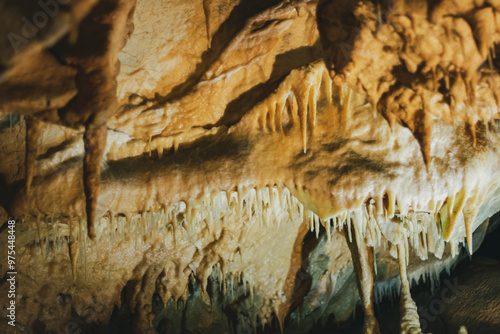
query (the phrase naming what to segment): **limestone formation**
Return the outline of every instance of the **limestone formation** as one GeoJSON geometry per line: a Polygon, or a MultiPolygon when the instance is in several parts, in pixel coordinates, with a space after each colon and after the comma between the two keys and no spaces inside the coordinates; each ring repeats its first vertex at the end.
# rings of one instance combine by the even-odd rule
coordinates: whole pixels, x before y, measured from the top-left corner
{"type": "MultiPolygon", "coordinates": [[[[463,255],[478,249],[486,233],[488,219],[500,209],[500,139],[498,99],[500,79],[496,51],[499,4],[493,1],[432,1],[262,0],[192,0],[42,0],[38,2],[0,0],[0,220],[0,256],[8,258],[9,235],[15,234],[15,267],[1,260],[1,272],[17,271],[15,327],[0,321],[0,332],[51,333],[81,332],[160,333],[240,333],[263,332],[306,333],[316,330],[322,321],[344,322],[352,317],[360,301],[364,315],[363,333],[381,333],[384,324],[377,317],[377,305],[400,294],[400,333],[422,333],[416,304],[409,293],[412,284],[427,280],[437,286],[441,273],[449,271],[463,255]]],[[[9,282],[0,282],[2,318],[7,319],[9,282]]],[[[460,319],[446,313],[450,330],[467,332],[460,319]]]]}

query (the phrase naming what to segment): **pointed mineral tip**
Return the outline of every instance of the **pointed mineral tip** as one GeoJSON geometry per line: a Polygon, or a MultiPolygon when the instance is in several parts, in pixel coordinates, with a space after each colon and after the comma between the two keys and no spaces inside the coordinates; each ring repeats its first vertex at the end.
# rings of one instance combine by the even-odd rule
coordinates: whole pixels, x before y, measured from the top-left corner
{"type": "Polygon", "coordinates": [[[426,171],[429,172],[429,169],[431,161],[431,142],[432,126],[431,122],[430,117],[424,110],[420,110],[415,113],[413,120],[413,128],[409,128],[413,133],[413,134],[419,145],[422,155],[424,163],[426,167],[426,171]]]}
{"type": "Polygon", "coordinates": [[[76,271],[77,266],[76,264],[78,259],[79,253],[79,247],[80,249],[78,242],[69,242],[68,246],[69,256],[71,264],[72,273],[73,281],[76,281],[77,276],[77,272],[76,271]]]}
{"type": "Polygon", "coordinates": [[[27,194],[29,194],[34,174],[35,161],[37,157],[37,152],[38,140],[41,134],[43,123],[34,117],[30,116],[26,116],[26,133],[25,164],[25,186],[27,194]]]}
{"type": "Polygon", "coordinates": [[[341,100],[342,106],[342,117],[344,121],[346,126],[348,126],[349,125],[351,109],[352,108],[351,104],[352,94],[353,93],[351,88],[346,85],[344,86],[342,90],[345,88],[345,94],[343,91],[342,101],[341,100]]]}
{"type": "Polygon", "coordinates": [[[441,209],[440,214],[441,218],[442,236],[445,241],[449,241],[452,234],[455,228],[456,222],[459,214],[463,209],[465,203],[467,192],[466,188],[464,186],[460,191],[447,198],[446,202],[441,209]]]}
{"type": "Polygon", "coordinates": [[[468,120],[467,122],[467,126],[471,134],[472,138],[472,144],[475,149],[476,147],[477,139],[476,128],[475,124],[472,120],[468,120]]]}
{"type": "Polygon", "coordinates": [[[96,211],[99,193],[100,179],[100,167],[106,145],[107,137],[107,128],[105,124],[95,127],[87,125],[84,135],[84,141],[85,153],[83,171],[83,175],[84,191],[86,199],[87,228],[89,237],[93,240],[96,235],[95,231],[96,211]]]}
{"type": "Polygon", "coordinates": [[[467,201],[462,211],[463,212],[465,229],[469,254],[472,255],[474,250],[473,239],[473,228],[474,222],[480,207],[482,203],[482,197],[480,194],[479,188],[477,188],[472,196],[467,201]]]}

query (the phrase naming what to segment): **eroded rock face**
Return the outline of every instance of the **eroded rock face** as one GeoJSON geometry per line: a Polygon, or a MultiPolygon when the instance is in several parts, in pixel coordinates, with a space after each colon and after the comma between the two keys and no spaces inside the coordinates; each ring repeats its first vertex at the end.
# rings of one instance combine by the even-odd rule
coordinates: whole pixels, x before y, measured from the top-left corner
{"type": "MultiPolygon", "coordinates": [[[[496,63],[483,67],[495,38],[480,41],[477,50],[468,48],[463,60],[435,56],[440,52],[426,47],[422,35],[430,29],[437,44],[453,53],[459,44],[442,36],[449,24],[445,12],[467,13],[477,18],[473,25],[482,37],[490,28],[486,4],[479,8],[432,7],[395,2],[381,23],[371,2],[350,3],[305,1],[151,1],[105,0],[65,2],[44,31],[15,54],[7,46],[1,55],[1,173],[11,196],[2,199],[0,217],[16,219],[17,249],[27,249],[17,255],[17,327],[26,332],[67,331],[69,326],[86,331],[115,329],[124,332],[250,332],[256,327],[300,333],[309,330],[317,320],[333,314],[338,322],[349,318],[357,302],[356,277],[366,311],[398,286],[397,273],[407,270],[410,281],[449,269],[465,242],[472,249],[473,232],[499,208],[499,132],[496,120],[496,63]],[[416,93],[430,116],[421,124],[422,105],[401,107],[404,95],[412,104],[416,93]],[[456,92],[458,73],[468,70],[466,96],[456,92]],[[343,42],[351,46],[351,61],[343,62],[339,54],[343,42]],[[466,117],[454,117],[461,103],[472,111],[473,121],[466,117]],[[357,58],[362,50],[376,50],[373,60],[357,58]],[[56,20],[81,8],[66,25],[56,20]],[[414,17],[415,26],[404,25],[403,13],[414,17]],[[421,153],[422,139],[418,131],[425,131],[425,163],[421,153]],[[350,250],[363,265],[353,267],[350,250]],[[377,270],[370,269],[373,253],[377,270]],[[393,70],[406,63],[404,72],[393,70]],[[432,11],[432,20],[421,15],[432,11]],[[439,72],[440,65],[452,72],[439,72]]],[[[25,7],[0,3],[24,15],[25,7]]],[[[9,230],[0,233],[4,244],[9,230]]],[[[3,297],[9,285],[2,283],[3,297]]]]}
{"type": "Polygon", "coordinates": [[[378,2],[372,1],[351,2],[347,1],[323,1],[318,10],[319,27],[322,32],[322,42],[326,50],[326,62],[339,84],[345,82],[353,88],[367,95],[374,106],[392,124],[397,121],[410,129],[420,142],[426,163],[430,164],[431,128],[430,117],[436,116],[448,121],[458,120],[468,122],[474,142],[476,125],[479,120],[488,120],[498,116],[498,74],[495,67],[496,44],[500,38],[499,29],[498,3],[494,1],[441,1],[437,3],[430,1],[391,1],[378,2]]]}

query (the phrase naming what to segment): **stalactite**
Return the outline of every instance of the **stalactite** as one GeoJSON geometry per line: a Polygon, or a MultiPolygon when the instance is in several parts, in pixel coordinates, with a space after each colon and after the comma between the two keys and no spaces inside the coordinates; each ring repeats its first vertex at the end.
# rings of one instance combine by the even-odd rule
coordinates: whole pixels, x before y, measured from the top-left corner
{"type": "Polygon", "coordinates": [[[473,230],[474,222],[479,210],[480,205],[483,201],[484,196],[484,192],[481,192],[477,187],[473,194],[466,202],[462,211],[463,211],[465,228],[466,235],[469,252],[472,256],[474,250],[473,241],[473,230]]]}
{"type": "Polygon", "coordinates": [[[424,100],[424,96],[423,92],[421,96],[422,102],[422,107],[423,108],[413,113],[412,120],[408,121],[408,126],[412,132],[420,147],[424,163],[426,167],[427,172],[429,172],[430,165],[431,161],[431,146],[432,124],[431,117],[427,111],[426,113],[426,101],[424,100]]]}
{"type": "Polygon", "coordinates": [[[110,273],[111,269],[111,229],[111,225],[112,224],[108,225],[108,253],[107,251],[108,263],[107,267],[108,275],[108,285],[112,284],[111,283],[111,277],[110,273]]]}
{"type": "Polygon", "coordinates": [[[70,233],[68,237],[68,253],[71,265],[72,273],[73,280],[76,281],[77,275],[77,263],[79,252],[79,245],[77,240],[75,240],[73,236],[72,219],[69,219],[68,222],[70,230],[70,233]]]}
{"type": "Polygon", "coordinates": [[[341,94],[342,118],[343,123],[345,127],[348,127],[349,125],[351,115],[351,111],[352,105],[351,107],[352,93],[353,93],[351,88],[346,85],[345,85],[342,90],[341,94]]]}
{"type": "Polygon", "coordinates": [[[350,226],[352,223],[354,230],[354,240],[344,232],[344,237],[345,237],[350,250],[356,277],[356,283],[361,300],[365,318],[363,329],[363,334],[379,334],[380,332],[377,320],[375,316],[373,305],[374,304],[373,287],[375,277],[374,266],[374,257],[373,248],[366,245],[365,241],[359,230],[356,230],[355,226],[352,222],[348,222],[348,230],[350,230],[350,226]]]}
{"type": "Polygon", "coordinates": [[[96,236],[95,230],[96,216],[96,210],[99,193],[101,165],[101,163],[106,145],[107,137],[107,130],[106,123],[95,127],[92,125],[87,125],[84,135],[85,157],[84,156],[83,176],[84,190],[86,199],[87,228],[89,237],[93,240],[96,236]]]}
{"type": "Polygon", "coordinates": [[[151,138],[152,140],[151,136],[149,136],[148,143],[148,156],[151,157],[151,153],[152,149],[151,144],[151,138]]]}
{"type": "Polygon", "coordinates": [[[137,220],[138,220],[137,216],[136,216],[132,218],[134,220],[135,224],[135,248],[133,249],[137,250],[137,246],[138,234],[138,224],[137,220]]]}
{"type": "Polygon", "coordinates": [[[87,233],[83,233],[84,241],[83,245],[84,249],[84,254],[83,252],[84,260],[84,279],[87,280],[87,254],[88,250],[87,241],[87,233]]]}
{"type": "Polygon", "coordinates": [[[210,6],[212,4],[210,0],[203,0],[203,7],[205,19],[205,25],[207,40],[207,48],[209,49],[211,48],[212,38],[211,33],[210,14],[211,11],[210,6]]]}
{"type": "Polygon", "coordinates": [[[278,102],[276,104],[277,125],[277,131],[282,132],[283,132],[283,115],[285,111],[286,113],[286,99],[284,100],[278,100],[278,102]]]}
{"type": "Polygon", "coordinates": [[[449,241],[451,236],[455,229],[456,222],[459,214],[461,213],[466,201],[467,194],[467,190],[464,186],[460,191],[455,194],[453,194],[447,198],[446,202],[443,206],[440,211],[441,223],[443,239],[446,241],[449,241]]]}
{"type": "Polygon", "coordinates": [[[40,216],[37,216],[36,219],[37,233],[40,250],[40,252],[43,258],[43,248],[44,244],[43,240],[41,236],[40,223],[40,216]]]}
{"type": "Polygon", "coordinates": [[[393,218],[395,213],[395,206],[396,198],[393,192],[389,190],[387,190],[387,201],[388,201],[386,213],[387,214],[387,218],[393,218]]]}
{"type": "Polygon", "coordinates": [[[26,119],[26,137],[25,160],[25,185],[27,193],[29,193],[34,175],[35,160],[36,160],[38,152],[37,150],[38,146],[38,141],[42,131],[43,123],[36,118],[29,115],[26,119]]]}
{"type": "Polygon", "coordinates": [[[110,229],[111,228],[113,232],[113,243],[115,240],[115,231],[113,223],[114,225],[114,214],[110,211],[108,211],[108,215],[109,223],[108,225],[110,229]]]}
{"type": "Polygon", "coordinates": [[[273,101],[269,101],[267,104],[268,111],[267,115],[269,119],[269,125],[272,133],[276,131],[276,112],[278,112],[276,105],[273,101]]]}
{"type": "Polygon", "coordinates": [[[306,92],[301,92],[299,93],[295,92],[294,96],[297,96],[298,109],[299,123],[301,131],[302,142],[303,148],[303,153],[307,153],[307,139],[308,117],[308,97],[306,92]]]}

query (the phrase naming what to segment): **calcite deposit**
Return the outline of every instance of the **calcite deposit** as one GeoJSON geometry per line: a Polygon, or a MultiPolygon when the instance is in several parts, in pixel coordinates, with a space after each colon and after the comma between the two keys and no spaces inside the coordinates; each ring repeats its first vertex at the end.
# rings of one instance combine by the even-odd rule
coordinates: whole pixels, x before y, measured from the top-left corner
{"type": "MultiPolygon", "coordinates": [[[[5,278],[0,285],[1,318],[7,319],[7,307],[14,299],[16,307],[15,326],[0,321],[0,332],[47,333],[193,333],[310,332],[326,321],[346,322],[360,304],[364,314],[363,333],[380,333],[385,326],[379,319],[374,305],[400,294],[399,333],[422,333],[419,315],[409,287],[427,279],[435,287],[442,272],[450,271],[459,258],[478,249],[488,229],[488,218],[500,210],[500,131],[498,123],[499,66],[496,57],[498,3],[491,1],[422,1],[192,0],[42,0],[38,2],[0,0],[0,179],[1,257],[7,260],[9,235],[15,234],[16,298],[8,297],[8,261],[0,261],[5,278]],[[10,232],[8,220],[15,221],[15,232],[10,232]]],[[[447,326],[455,332],[468,332],[459,319],[447,326]]]]}

